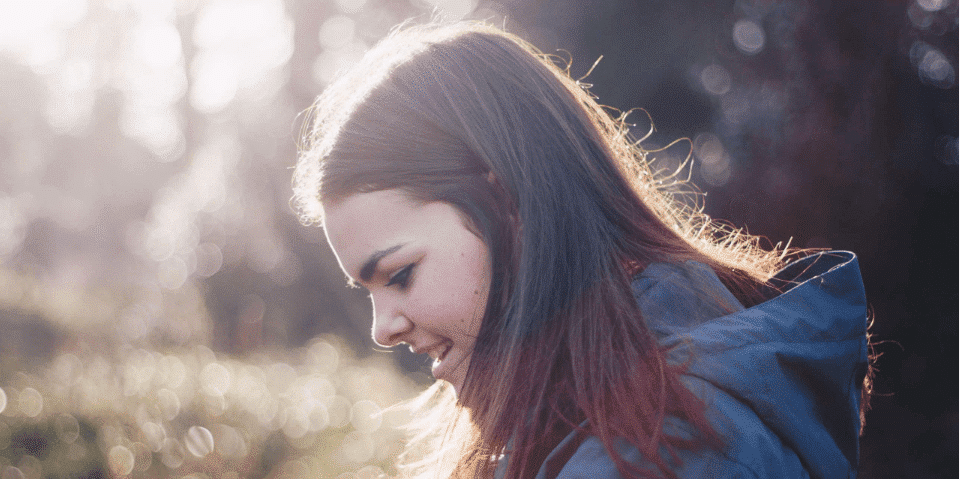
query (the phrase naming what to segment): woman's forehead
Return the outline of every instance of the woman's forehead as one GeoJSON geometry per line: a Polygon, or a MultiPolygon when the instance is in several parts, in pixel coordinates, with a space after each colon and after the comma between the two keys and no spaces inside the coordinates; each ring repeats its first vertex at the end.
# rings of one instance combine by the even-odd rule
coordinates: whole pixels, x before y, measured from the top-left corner
{"type": "Polygon", "coordinates": [[[325,206],[323,225],[328,241],[339,256],[353,250],[367,249],[384,240],[402,224],[416,219],[415,205],[406,199],[405,195],[397,190],[383,190],[374,192],[354,194],[332,204],[325,206]]]}
{"type": "Polygon", "coordinates": [[[395,189],[353,194],[331,205],[325,210],[324,227],[328,242],[333,249],[344,271],[353,278],[360,278],[365,265],[373,258],[386,257],[407,245],[422,245],[444,239],[448,235],[452,220],[459,223],[459,216],[450,212],[451,206],[438,203],[426,203],[413,199],[405,192],[395,189]]]}

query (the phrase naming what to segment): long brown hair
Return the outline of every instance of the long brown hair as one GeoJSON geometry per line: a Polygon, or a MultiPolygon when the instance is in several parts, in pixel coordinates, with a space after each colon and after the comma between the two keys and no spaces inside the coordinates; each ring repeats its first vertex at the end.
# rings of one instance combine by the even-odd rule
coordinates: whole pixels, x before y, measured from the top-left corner
{"type": "Polygon", "coordinates": [[[295,204],[306,223],[322,219],[322,203],[369,191],[399,187],[418,199],[448,202],[461,210],[490,250],[492,273],[490,295],[464,385],[455,403],[440,385],[421,400],[427,414],[444,415],[450,422],[428,420],[408,456],[409,469],[435,477],[441,470],[465,477],[488,477],[499,464],[510,477],[531,477],[551,449],[568,433],[582,424],[603,443],[621,474],[629,477],[650,474],[672,476],[669,465],[678,450],[721,446],[704,414],[705,405],[679,382],[682,365],[669,364],[643,319],[631,289],[632,278],[651,263],[693,260],[708,264],[739,299],[748,306],[763,300],[760,287],[782,264],[782,252],[761,250],[756,239],[713,223],[696,208],[665,191],[647,160],[647,153],[632,139],[622,117],[614,117],[560,67],[518,37],[483,24],[408,27],[394,32],[323,93],[311,111],[313,117],[295,172],[295,204]],[[656,470],[644,471],[622,459],[614,446],[621,440],[635,447],[656,470]],[[700,436],[683,438],[662,433],[663,420],[670,415],[689,423],[700,436]],[[436,460],[414,461],[426,449],[434,449],[436,460]]]}

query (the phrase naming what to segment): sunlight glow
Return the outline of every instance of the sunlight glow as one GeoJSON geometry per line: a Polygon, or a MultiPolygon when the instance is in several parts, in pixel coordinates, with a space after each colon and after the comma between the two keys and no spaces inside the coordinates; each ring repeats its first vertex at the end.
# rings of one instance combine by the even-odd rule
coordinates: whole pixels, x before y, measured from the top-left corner
{"type": "Polygon", "coordinates": [[[451,20],[458,20],[462,19],[472,12],[473,12],[477,5],[477,0],[426,0],[427,3],[436,8],[437,11],[443,18],[451,20]]]}
{"type": "Polygon", "coordinates": [[[133,49],[136,53],[138,59],[150,68],[160,70],[173,67],[182,61],[182,50],[180,34],[172,24],[166,21],[152,20],[142,22],[135,28],[133,36],[133,49]]]}
{"type": "Polygon", "coordinates": [[[324,21],[320,28],[318,33],[320,45],[326,49],[336,49],[345,46],[353,41],[356,29],[356,23],[350,17],[343,15],[335,15],[324,21]]]}
{"type": "Polygon", "coordinates": [[[339,9],[345,13],[356,13],[360,11],[366,4],[368,0],[336,0],[339,9]]]}
{"type": "Polygon", "coordinates": [[[280,0],[213,0],[201,6],[193,33],[193,38],[199,51],[191,66],[191,75],[194,85],[190,95],[191,105],[199,111],[210,113],[222,110],[240,93],[257,86],[262,78],[271,70],[281,67],[288,61],[293,50],[293,25],[280,0]]]}
{"type": "Polygon", "coordinates": [[[47,38],[56,31],[70,27],[84,18],[87,14],[87,2],[83,0],[60,0],[34,1],[17,0],[0,2],[0,51],[6,51],[30,65],[48,56],[37,52],[49,51],[50,44],[43,42],[37,42],[37,39],[47,38]]]}

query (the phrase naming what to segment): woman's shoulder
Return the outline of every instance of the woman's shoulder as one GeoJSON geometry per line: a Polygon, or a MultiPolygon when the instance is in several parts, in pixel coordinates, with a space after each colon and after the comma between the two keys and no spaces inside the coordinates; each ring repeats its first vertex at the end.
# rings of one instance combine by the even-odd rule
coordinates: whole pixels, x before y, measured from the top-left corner
{"type": "MultiPolygon", "coordinates": [[[[689,388],[706,402],[713,424],[735,443],[754,427],[769,430],[787,448],[798,456],[813,477],[853,477],[857,468],[859,448],[861,385],[868,368],[867,309],[863,285],[856,257],[853,253],[833,251],[815,254],[790,264],[770,281],[782,293],[756,306],[713,319],[681,334],[661,338],[661,344],[671,347],[671,359],[687,364],[685,379],[689,388]]],[[[736,454],[745,458],[752,453],[747,447],[736,454]]]]}
{"type": "MultiPolygon", "coordinates": [[[[634,291],[645,320],[664,348],[669,348],[669,360],[685,366],[684,384],[706,404],[709,421],[727,444],[722,450],[681,451],[676,471],[679,477],[855,477],[858,457],[860,385],[867,368],[866,305],[856,256],[846,252],[823,252],[790,264],[770,281],[781,293],[765,302],[747,309],[740,306],[709,267],[697,262],[651,265],[634,280],[634,291]]],[[[570,434],[549,456],[538,477],[621,477],[608,453],[586,425],[570,434]]],[[[665,434],[690,434],[687,424],[670,417],[664,428],[665,434]]],[[[625,445],[618,453],[631,464],[644,466],[638,451],[625,445]]]]}

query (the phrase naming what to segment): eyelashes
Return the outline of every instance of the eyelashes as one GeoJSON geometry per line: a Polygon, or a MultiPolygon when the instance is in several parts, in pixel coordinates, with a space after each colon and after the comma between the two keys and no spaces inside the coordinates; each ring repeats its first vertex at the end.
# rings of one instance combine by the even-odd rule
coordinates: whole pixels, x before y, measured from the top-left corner
{"type": "Polygon", "coordinates": [[[402,290],[406,289],[409,285],[412,273],[416,265],[415,263],[411,263],[400,270],[390,277],[386,285],[388,287],[396,285],[402,290]]]}

